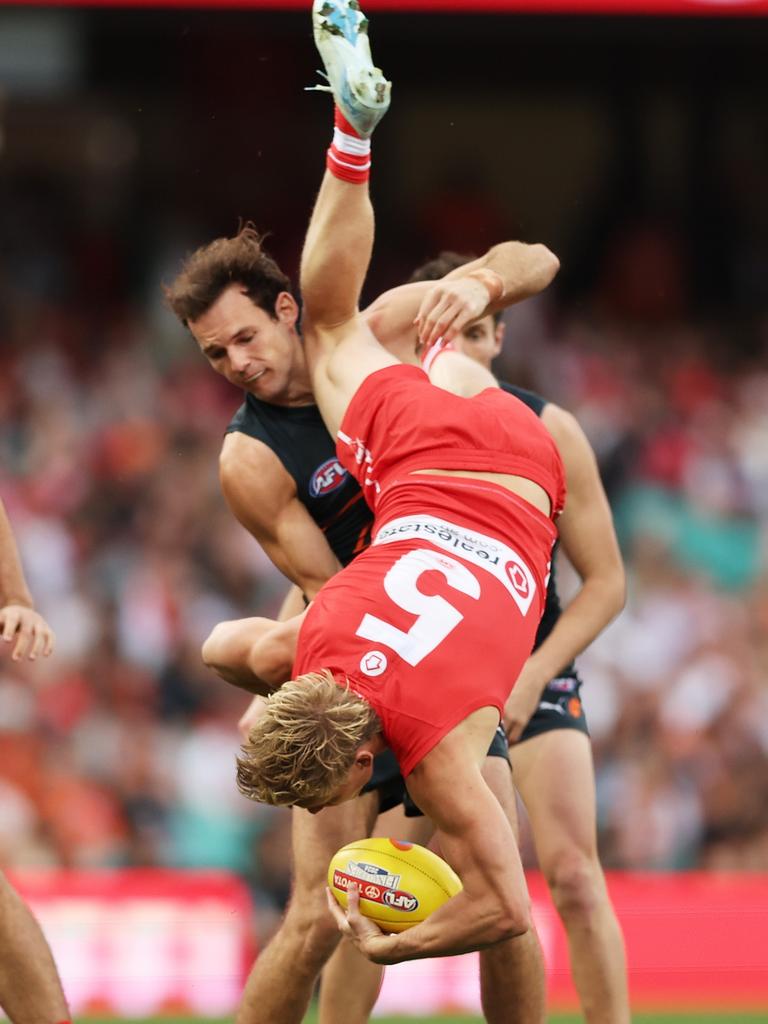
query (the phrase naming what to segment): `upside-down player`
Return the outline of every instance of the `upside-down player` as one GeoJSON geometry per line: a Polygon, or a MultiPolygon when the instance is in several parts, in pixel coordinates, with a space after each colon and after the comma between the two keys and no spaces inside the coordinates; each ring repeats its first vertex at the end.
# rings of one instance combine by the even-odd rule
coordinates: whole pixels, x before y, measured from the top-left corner
{"type": "MultiPolygon", "coordinates": [[[[313,360],[313,390],[329,429],[339,433],[339,458],[360,482],[378,517],[373,545],[320,590],[301,627],[295,673],[305,678],[284,685],[271,697],[253,732],[240,766],[240,787],[261,799],[319,810],[355,796],[370,778],[374,754],[388,744],[396,753],[414,799],[437,825],[443,852],[461,874],[465,889],[423,924],[399,936],[384,936],[352,908],[342,924],[364,954],[380,963],[477,949],[529,930],[528,898],[513,833],[479,770],[513,680],[530,652],[543,603],[557,511],[564,498],[561,462],[553,441],[530,410],[497,389],[491,376],[456,353],[442,352],[435,368],[446,379],[457,376],[477,398],[463,399],[433,387],[420,369],[403,366],[380,347],[356,308],[372,245],[373,221],[366,183],[341,180],[332,154],[305,242],[301,283],[305,304],[305,335],[313,360]]],[[[372,67],[348,77],[335,52],[322,54],[338,100],[346,84],[377,114],[385,107],[386,84],[372,67]]],[[[266,638],[254,636],[246,666],[232,662],[230,677],[259,689],[276,642],[274,629],[266,638]]],[[[345,5],[317,4],[321,30],[330,20],[339,31],[326,34],[330,48],[344,31],[354,38],[359,15],[345,5]]],[[[365,159],[364,146],[350,125],[337,115],[344,155],[365,159]]],[[[497,294],[490,277],[470,319],[479,316],[497,294]]]]}
{"type": "MultiPolygon", "coordinates": [[[[222,451],[221,480],[230,507],[275,561],[308,597],[361,547],[370,532],[370,514],[357,486],[337,462],[333,445],[314,404],[301,341],[296,328],[298,311],[288,280],[265,254],[256,233],[246,229],[233,239],[219,239],[192,255],[167,294],[173,309],[189,327],[215,370],[247,392],[246,402],[233,420],[222,451]]],[[[322,898],[326,864],[337,847],[371,832],[377,814],[401,800],[402,784],[393,757],[379,756],[371,782],[359,798],[313,816],[297,807],[293,814],[294,884],[288,911],[275,937],[260,955],[249,978],[237,1019],[244,1024],[279,1021],[289,1024],[301,1022],[319,971],[340,938],[322,898]],[[286,986],[283,979],[289,970],[293,984],[286,986]]],[[[422,336],[429,340],[453,316],[470,317],[467,302],[487,304],[485,279],[502,286],[498,308],[545,288],[557,270],[557,260],[544,246],[503,243],[435,288],[412,284],[385,294],[367,312],[368,319],[406,354],[414,350],[416,312],[422,311],[422,336]]],[[[481,995],[485,1016],[494,1024],[536,1024],[544,1015],[543,975],[539,947],[531,932],[483,951],[480,959],[481,995]]],[[[335,958],[331,977],[343,977],[343,988],[322,976],[320,1020],[332,1024],[357,1024],[367,1018],[376,986],[353,985],[367,965],[362,959],[353,968],[335,958]]],[[[482,770],[510,819],[514,819],[514,799],[503,737],[496,735],[482,770]]],[[[403,823],[378,826],[408,839],[403,823]]],[[[215,665],[218,629],[205,651],[215,665]]]]}

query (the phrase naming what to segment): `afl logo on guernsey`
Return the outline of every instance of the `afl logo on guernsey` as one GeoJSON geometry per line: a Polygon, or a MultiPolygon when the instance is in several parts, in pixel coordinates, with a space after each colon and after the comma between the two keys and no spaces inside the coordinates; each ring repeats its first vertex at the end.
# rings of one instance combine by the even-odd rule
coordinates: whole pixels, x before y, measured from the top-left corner
{"type": "Polygon", "coordinates": [[[317,497],[331,493],[343,485],[347,477],[347,472],[336,458],[331,458],[322,463],[314,472],[310,480],[309,489],[312,496],[317,497]]]}

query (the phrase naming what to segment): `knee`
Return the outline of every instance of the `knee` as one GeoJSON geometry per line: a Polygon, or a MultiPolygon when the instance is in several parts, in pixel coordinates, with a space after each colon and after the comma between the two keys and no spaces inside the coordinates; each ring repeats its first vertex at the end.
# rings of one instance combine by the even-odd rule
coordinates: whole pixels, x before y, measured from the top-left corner
{"type": "Polygon", "coordinates": [[[222,649],[227,640],[228,630],[232,625],[228,622],[221,622],[214,626],[211,632],[202,644],[201,651],[201,657],[204,664],[215,671],[222,659],[222,649]]]}
{"type": "Polygon", "coordinates": [[[584,855],[570,853],[557,859],[545,873],[553,900],[559,912],[565,916],[577,916],[588,920],[605,897],[605,884],[602,871],[597,860],[584,855]]]}

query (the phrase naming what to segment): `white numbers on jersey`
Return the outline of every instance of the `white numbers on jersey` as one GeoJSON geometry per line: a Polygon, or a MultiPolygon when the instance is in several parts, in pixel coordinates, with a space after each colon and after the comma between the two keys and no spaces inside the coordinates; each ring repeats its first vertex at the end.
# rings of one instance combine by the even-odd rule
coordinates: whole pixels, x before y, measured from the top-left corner
{"type": "Polygon", "coordinates": [[[468,568],[452,558],[430,549],[418,549],[405,554],[393,565],[384,578],[384,588],[388,596],[399,608],[418,616],[409,631],[404,631],[376,616],[365,614],[356,632],[359,637],[388,646],[411,666],[417,665],[443,641],[463,619],[463,614],[440,595],[424,595],[417,587],[418,578],[427,571],[439,571],[452,588],[474,599],[480,598],[480,583],[468,568]]]}

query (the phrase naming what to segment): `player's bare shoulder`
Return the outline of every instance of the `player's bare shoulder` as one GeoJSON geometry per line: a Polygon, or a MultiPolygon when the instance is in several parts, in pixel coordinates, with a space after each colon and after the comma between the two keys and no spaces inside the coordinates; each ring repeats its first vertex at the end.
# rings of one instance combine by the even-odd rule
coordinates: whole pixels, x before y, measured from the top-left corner
{"type": "Polygon", "coordinates": [[[222,490],[228,503],[239,517],[238,509],[247,504],[249,515],[254,515],[257,509],[262,509],[265,515],[273,516],[275,512],[296,498],[297,494],[295,481],[274,451],[261,441],[238,431],[226,434],[219,457],[219,473],[222,490]]]}

